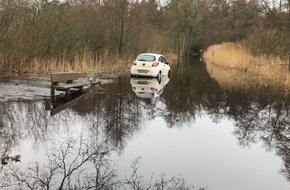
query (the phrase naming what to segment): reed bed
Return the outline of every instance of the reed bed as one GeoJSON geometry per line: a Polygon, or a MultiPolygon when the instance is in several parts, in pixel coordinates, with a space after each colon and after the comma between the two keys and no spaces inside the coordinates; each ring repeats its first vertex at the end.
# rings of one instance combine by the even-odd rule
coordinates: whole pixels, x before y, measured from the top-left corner
{"type": "Polygon", "coordinates": [[[224,44],[210,46],[203,55],[203,57],[206,63],[208,71],[217,82],[224,88],[237,89],[237,88],[244,89],[253,89],[263,87],[270,87],[274,88],[283,89],[282,93],[286,94],[290,94],[290,73],[288,67],[287,61],[284,61],[276,57],[270,57],[265,55],[259,56],[253,56],[250,51],[243,47],[242,45],[233,43],[222,43],[224,44]]]}
{"type": "MultiPolygon", "coordinates": [[[[86,51],[82,54],[77,54],[70,60],[64,56],[62,59],[50,58],[52,59],[43,59],[35,58],[28,62],[20,61],[20,63],[13,67],[6,67],[6,69],[1,70],[1,75],[12,76],[24,76],[22,75],[31,76],[29,75],[47,76],[53,72],[64,72],[73,71],[78,72],[84,75],[86,71],[91,71],[97,74],[109,73],[112,74],[129,73],[132,64],[134,60],[136,55],[132,56],[128,56],[120,57],[116,55],[112,55],[105,51],[103,54],[96,57],[91,53],[86,51]]],[[[173,52],[168,52],[163,55],[169,60],[170,64],[174,63],[178,56],[173,52]]],[[[1,63],[0,67],[4,68],[6,66],[1,63]]],[[[22,59],[25,60],[25,58],[22,59]]]]}
{"type": "Polygon", "coordinates": [[[71,62],[64,60],[58,61],[54,59],[46,60],[48,61],[39,60],[35,60],[32,65],[32,73],[35,73],[41,75],[46,75],[53,72],[60,72],[75,71],[81,73],[85,73],[85,71],[92,71],[97,74],[104,73],[122,73],[128,71],[131,65],[132,64],[128,61],[123,60],[125,59],[120,59],[116,57],[113,57],[105,61],[105,59],[103,58],[96,59],[91,57],[83,57],[75,56],[74,60],[71,62]]]}

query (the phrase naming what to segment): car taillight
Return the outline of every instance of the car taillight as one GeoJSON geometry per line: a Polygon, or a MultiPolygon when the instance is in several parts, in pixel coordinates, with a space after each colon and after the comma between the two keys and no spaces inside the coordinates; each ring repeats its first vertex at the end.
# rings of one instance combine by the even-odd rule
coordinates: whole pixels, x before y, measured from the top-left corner
{"type": "Polygon", "coordinates": [[[135,59],[133,62],[133,65],[137,65],[137,61],[135,59]]]}
{"type": "Polygon", "coordinates": [[[153,92],[157,92],[159,90],[157,88],[153,88],[152,86],[151,91],[153,92]]]}
{"type": "Polygon", "coordinates": [[[155,61],[157,62],[153,62],[152,67],[158,66],[159,64],[159,62],[155,61]]]}

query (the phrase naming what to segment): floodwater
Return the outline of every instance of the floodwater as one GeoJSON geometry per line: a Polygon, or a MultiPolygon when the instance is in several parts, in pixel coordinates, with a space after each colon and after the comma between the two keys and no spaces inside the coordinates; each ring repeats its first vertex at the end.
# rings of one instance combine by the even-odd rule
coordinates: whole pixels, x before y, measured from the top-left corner
{"type": "Polygon", "coordinates": [[[290,189],[290,96],[279,95],[279,91],[265,87],[248,90],[224,88],[207,72],[205,64],[196,59],[192,59],[172,65],[171,78],[164,76],[160,83],[155,79],[130,78],[129,74],[110,79],[100,79],[103,85],[91,87],[87,93],[73,93],[67,97],[59,95],[55,98],[50,98],[49,80],[45,79],[21,80],[2,79],[0,83],[0,153],[1,157],[21,155],[21,163],[10,159],[5,165],[0,165],[0,189],[29,189],[33,187],[37,189],[84,189],[90,187],[94,189],[137,189],[156,188],[161,184],[167,189],[175,189],[179,188],[223,190],[233,189],[238,190],[271,190],[275,189],[286,190],[290,189]]]}

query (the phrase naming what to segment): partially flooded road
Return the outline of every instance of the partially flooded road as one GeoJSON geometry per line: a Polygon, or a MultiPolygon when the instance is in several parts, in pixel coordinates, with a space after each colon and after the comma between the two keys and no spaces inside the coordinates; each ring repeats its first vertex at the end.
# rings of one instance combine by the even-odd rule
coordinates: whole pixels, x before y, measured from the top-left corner
{"type": "Polygon", "coordinates": [[[1,78],[0,81],[0,90],[1,88],[0,97],[0,101],[4,101],[29,100],[43,99],[43,97],[50,97],[50,92],[46,89],[50,88],[50,81],[47,79],[38,77],[36,78],[18,78],[14,79],[10,78],[1,78]]]}
{"type": "Polygon", "coordinates": [[[69,97],[58,96],[50,99],[50,80],[14,80],[2,79],[0,98],[0,157],[21,155],[20,162],[10,161],[6,164],[0,166],[1,189],[30,188],[40,189],[47,187],[54,189],[79,189],[91,187],[97,189],[133,189],[134,181],[142,189],[164,184],[166,188],[190,187],[220,190],[232,189],[239,190],[274,189],[285,190],[289,189],[290,171],[289,117],[290,97],[281,96],[267,88],[260,88],[244,91],[237,88],[233,90],[222,88],[207,71],[205,65],[195,59],[171,66],[172,70],[171,78],[163,77],[160,83],[156,79],[131,78],[127,75],[121,76],[105,81],[102,85],[93,87],[85,94],[73,94],[69,97]]]}

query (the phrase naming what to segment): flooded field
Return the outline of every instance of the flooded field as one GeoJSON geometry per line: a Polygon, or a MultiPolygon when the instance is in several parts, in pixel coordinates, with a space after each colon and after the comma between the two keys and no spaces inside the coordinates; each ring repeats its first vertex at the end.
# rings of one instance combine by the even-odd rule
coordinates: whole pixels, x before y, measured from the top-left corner
{"type": "Polygon", "coordinates": [[[164,76],[160,83],[155,79],[145,78],[130,78],[129,74],[110,79],[101,79],[101,85],[90,87],[86,93],[72,93],[68,96],[63,96],[59,92],[55,98],[50,98],[50,81],[46,79],[1,79],[0,84],[0,150],[1,160],[0,171],[0,189],[111,189],[157,189],[162,186],[166,189],[200,189],[225,190],[229,189],[242,190],[273,189],[288,190],[290,177],[290,116],[290,97],[279,94],[279,89],[271,89],[267,87],[244,90],[219,84],[214,78],[203,63],[194,59],[172,66],[171,78],[164,76]],[[20,160],[15,159],[20,154],[20,160]]]}

